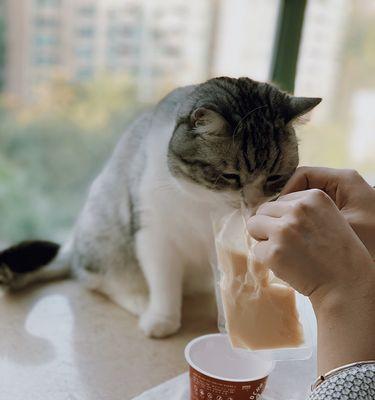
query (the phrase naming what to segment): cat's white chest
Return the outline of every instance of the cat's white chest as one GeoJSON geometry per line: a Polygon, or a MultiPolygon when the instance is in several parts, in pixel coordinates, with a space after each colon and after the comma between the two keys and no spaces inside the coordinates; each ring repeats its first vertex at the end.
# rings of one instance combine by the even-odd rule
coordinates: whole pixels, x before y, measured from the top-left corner
{"type": "Polygon", "coordinates": [[[214,282],[212,268],[216,262],[213,226],[214,219],[227,213],[233,209],[228,204],[220,193],[210,193],[206,189],[198,188],[194,184],[184,188],[189,192],[177,190],[171,191],[168,195],[161,193],[156,211],[161,218],[160,222],[163,224],[163,230],[168,236],[168,240],[171,244],[170,251],[177,252],[184,268],[184,281],[185,293],[201,292],[205,292],[211,289],[214,282]]]}
{"type": "Polygon", "coordinates": [[[191,292],[200,291],[205,291],[212,286],[211,269],[211,264],[214,260],[214,242],[212,226],[209,210],[196,207],[190,203],[186,202],[185,204],[180,203],[180,213],[174,207],[174,212],[169,212],[168,217],[167,224],[174,248],[170,251],[176,251],[181,259],[184,269],[184,279],[185,291],[191,292]]]}

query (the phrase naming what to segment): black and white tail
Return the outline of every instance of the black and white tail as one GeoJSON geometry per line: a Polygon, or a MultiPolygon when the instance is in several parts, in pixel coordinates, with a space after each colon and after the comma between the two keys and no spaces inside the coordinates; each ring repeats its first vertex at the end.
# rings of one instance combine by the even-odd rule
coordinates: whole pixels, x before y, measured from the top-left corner
{"type": "Polygon", "coordinates": [[[57,244],[52,242],[35,240],[22,242],[6,249],[0,252],[0,287],[7,289],[19,289],[35,282],[64,278],[70,276],[70,266],[68,253],[70,253],[67,248],[61,247],[57,244]]]}

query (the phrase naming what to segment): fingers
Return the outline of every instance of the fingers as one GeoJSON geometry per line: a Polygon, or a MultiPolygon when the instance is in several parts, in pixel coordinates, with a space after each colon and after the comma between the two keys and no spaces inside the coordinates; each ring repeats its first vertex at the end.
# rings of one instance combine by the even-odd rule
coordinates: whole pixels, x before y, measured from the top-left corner
{"type": "Polygon", "coordinates": [[[291,234],[299,225],[303,225],[303,221],[309,220],[319,213],[321,209],[328,210],[333,207],[338,211],[335,205],[326,193],[318,189],[305,190],[305,191],[288,194],[273,202],[265,203],[258,208],[256,215],[248,219],[247,226],[249,233],[254,239],[264,241],[276,236],[291,234]],[[294,229],[288,229],[291,225],[294,229]]]}
{"type": "Polygon", "coordinates": [[[311,167],[299,167],[290,179],[282,190],[281,195],[284,195],[289,193],[301,191],[313,188],[324,190],[329,182],[333,180],[337,180],[337,171],[339,170],[329,168],[311,167]]]}
{"type": "Polygon", "coordinates": [[[247,224],[247,228],[249,233],[254,239],[258,240],[267,240],[272,234],[275,230],[278,225],[278,222],[277,218],[270,217],[265,215],[255,215],[248,220],[247,224]]]}
{"type": "Polygon", "coordinates": [[[336,203],[339,208],[343,207],[348,196],[350,196],[350,191],[347,190],[355,185],[357,187],[362,186],[366,183],[363,178],[359,175],[357,171],[348,169],[339,169],[316,167],[299,167],[285,186],[280,195],[281,196],[294,192],[302,191],[310,189],[319,189],[325,192],[336,203]]]}
{"type": "Polygon", "coordinates": [[[321,197],[328,197],[325,193],[318,189],[311,189],[298,192],[291,193],[281,196],[276,200],[271,202],[263,203],[258,209],[256,213],[258,215],[265,215],[276,218],[279,218],[289,213],[293,213],[294,209],[297,204],[301,202],[305,202],[317,195],[321,197]]]}
{"type": "Polygon", "coordinates": [[[286,213],[290,211],[290,204],[287,202],[289,194],[283,198],[279,198],[278,200],[262,204],[258,209],[256,213],[258,215],[264,215],[275,218],[279,218],[286,214],[286,213]]]}
{"type": "Polygon", "coordinates": [[[288,180],[286,184],[280,193],[280,197],[281,196],[294,192],[305,190],[309,188],[309,181],[307,176],[308,174],[309,167],[300,167],[296,169],[296,170],[289,180],[288,180]]]}

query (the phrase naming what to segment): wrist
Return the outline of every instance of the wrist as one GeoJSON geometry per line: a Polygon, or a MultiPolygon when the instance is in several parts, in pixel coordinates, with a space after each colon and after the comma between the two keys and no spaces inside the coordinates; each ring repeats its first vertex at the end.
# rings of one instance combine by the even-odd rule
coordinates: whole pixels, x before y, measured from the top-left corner
{"type": "Polygon", "coordinates": [[[318,321],[323,318],[329,318],[330,319],[339,317],[341,318],[345,315],[358,312],[358,306],[360,310],[369,307],[374,307],[375,277],[375,267],[373,264],[363,277],[363,278],[354,280],[345,285],[329,285],[320,288],[313,292],[310,298],[312,304],[318,321]]]}
{"type": "Polygon", "coordinates": [[[356,279],[352,279],[351,286],[341,287],[337,286],[324,293],[317,292],[317,296],[313,296],[312,301],[317,320],[318,328],[318,370],[320,375],[343,365],[366,360],[375,359],[375,344],[372,338],[375,337],[375,298],[373,294],[375,289],[374,273],[369,271],[368,280],[360,282],[356,279]]]}

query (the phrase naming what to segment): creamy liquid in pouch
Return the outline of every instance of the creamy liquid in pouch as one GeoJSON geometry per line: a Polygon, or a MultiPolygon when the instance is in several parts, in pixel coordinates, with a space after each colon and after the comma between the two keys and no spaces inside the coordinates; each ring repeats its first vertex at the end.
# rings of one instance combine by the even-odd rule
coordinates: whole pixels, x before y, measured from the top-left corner
{"type": "Polygon", "coordinates": [[[303,331],[296,305],[295,290],[273,277],[268,268],[253,260],[251,248],[256,242],[247,235],[243,218],[240,212],[234,212],[225,222],[216,236],[216,245],[218,264],[221,274],[220,288],[226,322],[226,328],[233,346],[234,347],[254,350],[284,348],[295,348],[304,343],[303,331]]]}

